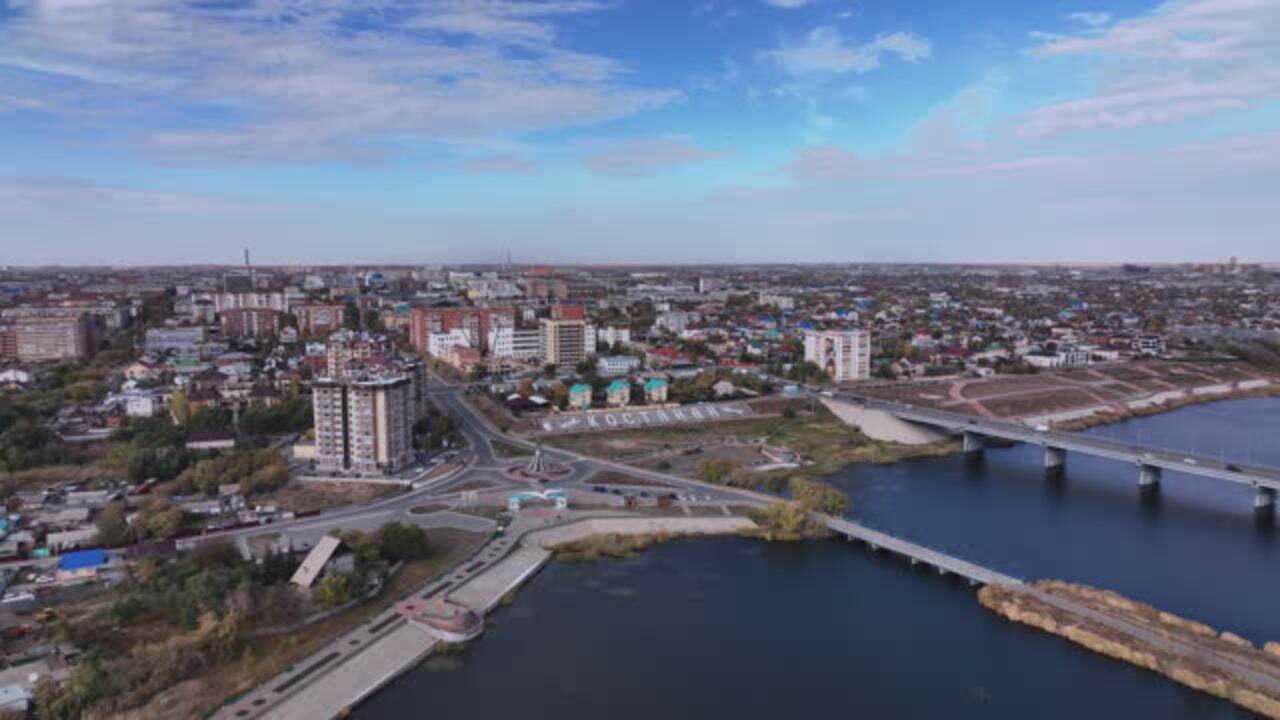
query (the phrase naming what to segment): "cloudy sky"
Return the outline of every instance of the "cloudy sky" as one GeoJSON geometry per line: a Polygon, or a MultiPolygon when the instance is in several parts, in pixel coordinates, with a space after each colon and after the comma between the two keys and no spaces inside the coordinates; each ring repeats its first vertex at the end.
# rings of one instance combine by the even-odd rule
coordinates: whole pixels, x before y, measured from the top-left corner
{"type": "Polygon", "coordinates": [[[1240,259],[1280,262],[1280,0],[953,0],[95,0],[0,0],[0,263],[158,263],[236,260],[245,245],[263,262],[488,262],[510,253],[524,262],[885,261],[1154,261],[1240,259]]]}

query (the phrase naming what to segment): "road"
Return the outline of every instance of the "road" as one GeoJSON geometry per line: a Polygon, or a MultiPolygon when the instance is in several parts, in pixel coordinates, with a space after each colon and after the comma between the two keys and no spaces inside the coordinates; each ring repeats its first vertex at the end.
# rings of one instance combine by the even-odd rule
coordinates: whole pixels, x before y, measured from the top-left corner
{"type": "MultiPolygon", "coordinates": [[[[511,478],[506,471],[525,460],[496,457],[492,443],[496,441],[534,451],[535,443],[502,432],[468,404],[463,396],[467,385],[450,385],[432,376],[428,388],[432,401],[454,418],[458,431],[467,441],[463,464],[450,472],[428,481],[409,491],[361,504],[331,509],[315,516],[211,533],[183,539],[184,546],[217,540],[234,542],[243,549],[256,536],[283,536],[296,548],[306,548],[334,529],[374,530],[389,521],[409,522],[430,528],[441,526],[441,518],[411,512],[414,508],[426,505],[450,503],[458,499],[461,487],[481,482],[495,490],[529,490],[530,483],[511,478]]],[[[554,487],[590,491],[592,477],[600,472],[612,470],[671,487],[680,494],[695,496],[698,504],[761,503],[762,496],[748,491],[717,486],[545,446],[544,455],[550,463],[568,467],[569,473],[553,482],[554,487]]],[[[654,492],[654,487],[637,487],[628,492],[654,492]]],[[[621,496],[611,495],[601,497],[621,503],[621,496]]],[[[457,526],[457,522],[445,521],[450,526],[457,526]]]]}

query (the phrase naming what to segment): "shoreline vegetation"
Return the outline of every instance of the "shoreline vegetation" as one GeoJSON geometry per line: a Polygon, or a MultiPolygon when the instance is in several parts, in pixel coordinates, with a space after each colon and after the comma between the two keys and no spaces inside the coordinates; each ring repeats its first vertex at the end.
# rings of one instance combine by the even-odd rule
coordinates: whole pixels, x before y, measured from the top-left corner
{"type": "Polygon", "coordinates": [[[1155,672],[1184,686],[1221,698],[1266,717],[1280,719],[1280,643],[1268,642],[1259,648],[1237,635],[1168,613],[1109,591],[1078,584],[1050,580],[1033,583],[1030,590],[990,585],[978,591],[979,604],[1001,617],[1071,641],[1097,653],[1155,672]],[[1092,617],[1073,612],[1040,597],[1036,593],[1061,599],[1140,629],[1148,638],[1116,628],[1092,617]]]}

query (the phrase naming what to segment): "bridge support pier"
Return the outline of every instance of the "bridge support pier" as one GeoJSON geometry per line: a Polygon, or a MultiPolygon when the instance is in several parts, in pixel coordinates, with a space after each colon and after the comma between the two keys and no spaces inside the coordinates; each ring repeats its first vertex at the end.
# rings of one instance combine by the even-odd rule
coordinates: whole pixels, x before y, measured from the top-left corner
{"type": "Polygon", "coordinates": [[[969,431],[963,431],[962,448],[965,455],[973,455],[982,454],[984,447],[984,443],[983,436],[969,431]]]}
{"type": "Polygon", "coordinates": [[[1065,471],[1066,461],[1066,449],[1049,446],[1045,446],[1044,465],[1046,472],[1051,475],[1060,475],[1065,471]]]}
{"type": "Polygon", "coordinates": [[[1157,466],[1143,464],[1140,465],[1139,480],[1139,488],[1145,490],[1153,490],[1159,487],[1162,475],[1162,469],[1157,466]]]}
{"type": "Polygon", "coordinates": [[[1276,497],[1276,489],[1265,487],[1257,487],[1253,505],[1255,513],[1264,514],[1274,513],[1276,497]]]}

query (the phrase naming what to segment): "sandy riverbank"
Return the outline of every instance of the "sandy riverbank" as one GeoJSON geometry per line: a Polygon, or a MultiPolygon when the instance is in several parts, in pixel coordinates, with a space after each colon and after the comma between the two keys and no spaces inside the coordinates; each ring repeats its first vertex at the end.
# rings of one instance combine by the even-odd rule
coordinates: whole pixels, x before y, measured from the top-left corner
{"type": "Polygon", "coordinates": [[[1219,697],[1270,718],[1280,718],[1280,645],[1268,642],[1260,649],[1230,632],[1219,632],[1204,624],[1181,618],[1108,591],[1057,581],[1041,581],[1025,587],[985,586],[978,594],[980,604],[1004,618],[1068,639],[1093,651],[1160,674],[1187,687],[1219,697]]]}

